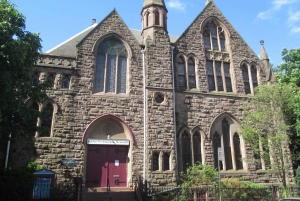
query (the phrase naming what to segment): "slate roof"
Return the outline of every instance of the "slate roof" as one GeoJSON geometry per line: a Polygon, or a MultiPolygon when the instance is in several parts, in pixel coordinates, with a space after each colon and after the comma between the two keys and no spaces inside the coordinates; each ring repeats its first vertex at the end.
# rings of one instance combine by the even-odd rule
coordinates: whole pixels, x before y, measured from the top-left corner
{"type": "MultiPolygon", "coordinates": [[[[44,53],[46,54],[59,56],[76,57],[76,48],[77,44],[81,42],[97,25],[97,23],[95,23],[81,32],[72,37],[60,44],[51,49],[44,53]]],[[[142,44],[142,38],[141,34],[142,32],[141,30],[131,29],[130,30],[139,43],[142,44]]],[[[169,36],[170,38],[171,43],[173,43],[180,37],[174,36],[169,36]]]]}

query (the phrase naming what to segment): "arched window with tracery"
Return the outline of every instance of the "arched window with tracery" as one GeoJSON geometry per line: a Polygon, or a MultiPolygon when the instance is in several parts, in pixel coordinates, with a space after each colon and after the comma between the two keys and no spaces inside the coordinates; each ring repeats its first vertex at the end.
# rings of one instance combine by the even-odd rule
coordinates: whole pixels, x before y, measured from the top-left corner
{"type": "Polygon", "coordinates": [[[249,81],[249,77],[247,65],[245,64],[243,64],[242,67],[242,72],[244,84],[245,93],[247,94],[251,93],[250,85],[249,81]]]}
{"type": "Polygon", "coordinates": [[[146,27],[151,26],[151,14],[152,13],[148,12],[146,14],[146,27]]]}
{"type": "Polygon", "coordinates": [[[190,136],[185,130],[182,134],[181,139],[182,155],[182,159],[183,171],[186,171],[188,167],[192,165],[191,160],[192,162],[191,157],[191,145],[190,136]]]}
{"type": "MultiPolygon", "coordinates": [[[[37,124],[38,118],[34,119],[30,119],[32,120],[32,131],[33,129],[32,133],[32,136],[35,136],[37,124]]],[[[31,109],[33,109],[37,114],[39,111],[39,105],[35,102],[34,101],[31,105],[31,109]]]]}
{"type": "Polygon", "coordinates": [[[195,131],[193,135],[193,148],[194,160],[194,164],[196,164],[198,162],[202,163],[201,145],[201,136],[199,132],[200,131],[195,131]]]}
{"type": "Polygon", "coordinates": [[[184,58],[181,56],[179,56],[177,60],[178,76],[178,81],[179,87],[186,87],[186,77],[185,62],[184,58]]]}
{"type": "Polygon", "coordinates": [[[243,168],[242,159],[241,150],[240,146],[241,146],[240,142],[240,138],[238,134],[236,132],[233,137],[234,145],[235,161],[236,166],[236,170],[244,169],[243,168]]]}
{"type": "Polygon", "coordinates": [[[189,88],[196,88],[195,70],[195,63],[193,59],[191,58],[189,58],[188,61],[188,80],[189,88]]]}
{"type": "Polygon", "coordinates": [[[40,137],[50,137],[51,135],[52,120],[53,114],[53,105],[50,103],[49,103],[44,107],[43,112],[43,116],[41,120],[41,132],[39,134],[40,137]]]}
{"type": "Polygon", "coordinates": [[[127,82],[126,80],[127,76],[127,51],[123,43],[119,40],[115,38],[110,38],[101,42],[98,48],[97,55],[97,59],[95,75],[95,81],[94,92],[96,93],[100,92],[107,93],[126,94],[127,82]]]}
{"type": "Polygon", "coordinates": [[[214,53],[216,59],[206,59],[206,68],[208,83],[208,87],[209,91],[219,91],[232,92],[232,85],[230,65],[230,56],[226,46],[226,38],[224,30],[222,26],[216,20],[212,19],[206,23],[203,29],[203,33],[204,47],[207,55],[208,54],[214,53]]]}
{"type": "Polygon", "coordinates": [[[257,69],[255,65],[251,65],[251,77],[252,79],[253,89],[258,86],[257,73],[257,69]]]}

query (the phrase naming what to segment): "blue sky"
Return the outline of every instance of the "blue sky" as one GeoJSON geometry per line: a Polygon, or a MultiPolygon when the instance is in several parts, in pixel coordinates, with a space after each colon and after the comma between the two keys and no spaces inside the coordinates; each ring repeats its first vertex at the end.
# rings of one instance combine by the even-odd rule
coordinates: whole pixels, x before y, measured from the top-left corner
{"type": "MultiPolygon", "coordinates": [[[[96,19],[97,23],[102,20],[115,8],[129,28],[137,29],[141,30],[141,11],[144,0],[11,0],[11,2],[17,5],[17,9],[26,16],[26,20],[27,30],[33,32],[39,32],[42,39],[43,53],[85,29],[92,24],[92,19],[96,19]]],[[[276,66],[281,63],[281,52],[283,48],[300,48],[300,0],[213,0],[217,6],[258,56],[261,49],[260,44],[260,40],[264,40],[266,49],[272,63],[276,66]]],[[[180,36],[184,31],[204,8],[206,0],[165,0],[168,11],[168,30],[170,35],[180,36]]]]}

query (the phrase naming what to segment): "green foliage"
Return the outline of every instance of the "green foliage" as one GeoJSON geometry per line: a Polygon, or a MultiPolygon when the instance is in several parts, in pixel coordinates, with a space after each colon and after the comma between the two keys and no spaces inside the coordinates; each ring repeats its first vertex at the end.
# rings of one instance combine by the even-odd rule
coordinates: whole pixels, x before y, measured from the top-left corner
{"type": "Polygon", "coordinates": [[[267,84],[258,86],[255,96],[248,101],[244,108],[243,117],[241,124],[242,130],[240,133],[248,144],[250,144],[256,155],[261,157],[257,160],[265,162],[264,164],[270,173],[275,174],[283,183],[286,188],[286,176],[289,169],[290,168],[289,153],[285,151],[290,141],[289,140],[288,135],[290,131],[290,127],[287,123],[286,117],[284,111],[290,103],[291,99],[290,98],[294,88],[293,86],[283,84],[281,85],[277,84],[269,85],[267,84]],[[272,157],[272,162],[270,161],[272,157]]]}
{"type": "Polygon", "coordinates": [[[213,185],[217,184],[218,179],[217,175],[218,175],[217,171],[209,165],[204,165],[199,162],[194,165],[195,166],[190,166],[187,170],[185,174],[185,172],[181,172],[181,180],[182,180],[180,200],[187,200],[192,194],[192,188],[208,185],[213,185]]]}
{"type": "Polygon", "coordinates": [[[33,173],[38,170],[41,170],[43,167],[35,162],[35,158],[31,158],[31,161],[27,163],[27,165],[19,169],[8,169],[7,171],[3,171],[2,173],[3,177],[4,180],[13,181],[19,181],[28,182],[33,181],[33,173]]]}
{"type": "Polygon", "coordinates": [[[241,179],[237,178],[227,178],[221,180],[222,189],[223,189],[222,193],[222,197],[231,197],[235,199],[236,200],[250,201],[254,200],[254,196],[252,195],[257,195],[259,194],[263,196],[268,195],[272,196],[271,195],[271,191],[269,189],[265,188],[261,185],[248,181],[242,181],[241,179]]]}
{"type": "Polygon", "coordinates": [[[14,5],[9,2],[9,0],[1,0],[0,3],[0,89],[0,138],[8,138],[9,133],[13,133],[13,137],[22,136],[29,137],[37,129],[32,122],[36,121],[38,114],[34,111],[26,106],[25,106],[24,101],[29,98],[41,103],[47,97],[44,91],[49,87],[48,83],[41,84],[35,87],[31,87],[31,80],[30,78],[33,73],[33,67],[36,61],[39,57],[39,51],[41,47],[39,35],[25,30],[25,17],[16,10],[14,5]]]}
{"type": "Polygon", "coordinates": [[[300,165],[296,170],[295,182],[297,187],[300,188],[300,165]]]}

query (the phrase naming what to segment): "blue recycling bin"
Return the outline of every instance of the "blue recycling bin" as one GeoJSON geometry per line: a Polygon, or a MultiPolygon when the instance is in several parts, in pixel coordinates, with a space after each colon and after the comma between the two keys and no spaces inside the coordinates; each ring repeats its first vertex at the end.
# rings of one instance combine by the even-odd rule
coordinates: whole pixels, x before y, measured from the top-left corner
{"type": "Polygon", "coordinates": [[[54,172],[50,170],[45,169],[41,170],[34,172],[33,177],[34,175],[34,180],[33,195],[33,199],[41,199],[50,198],[50,191],[54,184],[55,176],[55,172],[54,172]]]}

